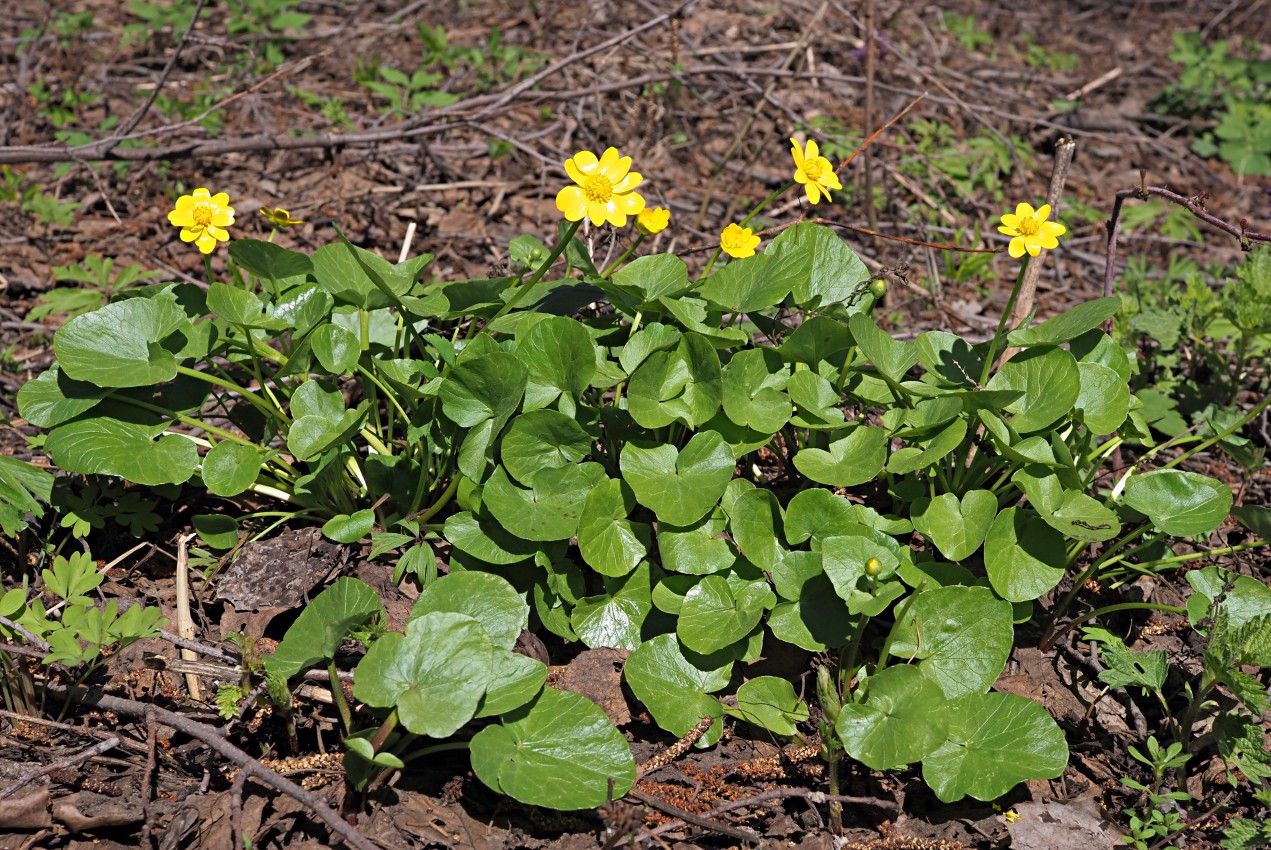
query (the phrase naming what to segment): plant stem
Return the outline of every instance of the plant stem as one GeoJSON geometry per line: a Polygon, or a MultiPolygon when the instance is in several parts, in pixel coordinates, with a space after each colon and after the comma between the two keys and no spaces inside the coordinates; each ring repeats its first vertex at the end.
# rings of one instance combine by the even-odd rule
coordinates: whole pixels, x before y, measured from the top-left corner
{"type": "Polygon", "coordinates": [[[519,286],[512,296],[485,325],[483,329],[512,310],[526,293],[545,276],[547,272],[564,251],[569,242],[573,239],[582,223],[583,219],[570,224],[549,255],[533,276],[519,286]]]}
{"type": "Polygon", "coordinates": [[[630,255],[636,250],[646,237],[644,233],[639,233],[633,243],[615,260],[605,269],[601,272],[600,277],[607,280],[630,255]]]}
{"type": "Polygon", "coordinates": [[[990,375],[999,350],[999,346],[1007,324],[1023,284],[1024,278],[1030,262],[1029,254],[1025,254],[1020,270],[990,345],[979,382],[981,386],[987,385],[990,375]]]}
{"type": "Polygon", "coordinates": [[[334,702],[347,734],[351,734],[353,730],[351,713],[334,660],[330,660],[327,665],[334,702]]]}

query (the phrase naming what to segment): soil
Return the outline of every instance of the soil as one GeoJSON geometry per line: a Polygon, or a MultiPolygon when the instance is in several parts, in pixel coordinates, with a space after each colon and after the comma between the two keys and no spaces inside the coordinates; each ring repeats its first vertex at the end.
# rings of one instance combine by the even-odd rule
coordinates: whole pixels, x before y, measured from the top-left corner
{"type": "MultiPolygon", "coordinates": [[[[511,237],[554,234],[563,161],[578,150],[616,145],[639,164],[649,202],[671,210],[672,224],[651,245],[702,265],[722,228],[789,179],[789,136],[815,124],[846,153],[920,94],[926,95],[842,174],[845,202],[826,217],[921,242],[968,244],[1005,210],[985,191],[965,193],[935,170],[921,183],[897,170],[902,159],[927,157],[914,121],[935,122],[955,152],[976,136],[1024,139],[1039,152],[1031,167],[1014,154],[1006,197],[1044,198],[1055,141],[1070,135],[1078,146],[1063,197],[1109,213],[1115,192],[1147,182],[1205,201],[1214,216],[1266,231],[1271,210],[1267,181],[1237,176],[1218,160],[1197,158],[1176,120],[1150,114],[1149,100],[1180,73],[1168,57],[1175,31],[1271,43],[1271,9],[1265,1],[1080,0],[1059,4],[705,0],[546,0],[525,4],[306,0],[293,5],[312,19],[289,38],[231,26],[233,9],[289,5],[264,1],[207,4],[188,36],[168,25],[124,37],[141,19],[115,0],[11,1],[0,24],[0,159],[20,183],[68,203],[74,222],[63,226],[0,194],[0,406],[0,452],[46,465],[13,401],[19,387],[51,364],[56,315],[32,322],[27,313],[55,284],[54,271],[96,254],[197,284],[203,261],[165,220],[172,198],[199,185],[230,194],[237,212],[236,237],[270,237],[261,208],[282,207],[304,222],[276,238],[306,251],[332,240],[336,224],[356,243],[395,258],[402,249],[435,253],[432,273],[443,280],[486,276],[505,267],[511,237]],[[444,32],[454,59],[435,86],[456,97],[450,105],[407,104],[401,112],[357,82],[382,67],[410,72],[421,62],[421,26],[444,32]],[[103,140],[135,120],[135,140],[83,158],[48,148],[67,129],[103,140]],[[970,16],[988,41],[968,47],[949,31],[970,16]],[[915,205],[943,207],[940,227],[914,216],[915,205]],[[87,15],[82,33],[57,29],[75,13],[87,15]],[[477,70],[467,48],[502,60],[477,70]],[[1060,98],[1080,101],[1077,110],[1054,109],[1060,98]],[[71,119],[56,116],[57,103],[75,106],[71,119]]],[[[238,830],[257,847],[318,848],[339,842],[312,804],[331,805],[380,847],[613,848],[632,832],[645,847],[739,847],[748,832],[765,848],[1106,848],[1120,840],[1124,808],[1143,803],[1119,778],[1150,779],[1124,750],[1161,726],[1161,708],[1092,685],[1099,661],[1071,634],[1046,653],[1025,634],[996,689],[1040,701],[1069,734],[1072,762],[1059,780],[1024,784],[998,804],[939,804],[915,772],[846,771],[843,835],[830,834],[826,806],[808,797],[828,788],[820,760],[737,727],[713,750],[691,752],[643,778],[635,796],[596,811],[560,814],[516,805],[484,788],[462,757],[438,759],[391,782],[363,803],[344,789],[337,761],[319,750],[334,737],[333,713],[317,685],[299,697],[304,719],[294,759],[275,719],[256,712],[227,725],[189,690],[196,681],[205,699],[218,671],[185,674],[174,645],[148,640],[118,653],[94,688],[204,725],[314,791],[307,801],[255,781],[236,786],[230,763],[168,720],[61,702],[52,690],[43,716],[0,715],[0,796],[0,848],[226,848],[238,830]],[[710,815],[714,829],[673,820],[675,808],[699,814],[749,798],[751,804],[710,815]],[[72,757],[111,735],[115,748],[78,760],[72,757]]],[[[293,527],[194,587],[197,642],[236,654],[223,638],[234,630],[279,637],[313,589],[341,574],[358,575],[379,589],[398,624],[411,600],[359,546],[339,547],[293,527]]],[[[962,280],[932,248],[844,230],[852,247],[894,283],[887,311],[900,336],[935,327],[982,338],[997,322],[1014,274],[1004,255],[962,280]]],[[[103,597],[159,604],[172,619],[176,553],[195,513],[237,511],[235,504],[201,502],[187,492],[147,531],[108,528],[91,536],[93,556],[110,567],[103,597]]],[[[665,751],[670,742],[621,686],[622,652],[563,646],[527,635],[522,650],[553,664],[553,682],[593,698],[628,735],[639,763],[665,751]]],[[[1101,223],[1079,221],[1040,279],[1039,318],[1103,293],[1105,233],[1101,223]]],[[[1147,227],[1122,234],[1117,269],[1134,257],[1163,268],[1172,256],[1230,265],[1240,257],[1238,240],[1202,224],[1203,241],[1166,237],[1147,227]]],[[[1106,622],[1136,648],[1165,648],[1175,669],[1195,671],[1198,655],[1183,617],[1106,622]]],[[[1088,587],[1084,601],[1180,600],[1188,591],[1180,573],[1109,590],[1088,587]]],[[[1245,504],[1267,504],[1268,479],[1211,456],[1204,471],[1231,484],[1245,504]]],[[[0,540],[4,586],[39,577],[29,540],[0,540]]],[[[1221,820],[1197,810],[1182,843],[1215,848],[1221,820]]],[[[1211,751],[1192,773],[1198,796],[1227,781],[1211,751]]],[[[1245,783],[1231,790],[1224,816],[1261,814],[1245,783]]],[[[798,217],[807,204],[791,192],[764,213],[774,223],[798,217]]],[[[1218,561],[1243,573],[1266,576],[1265,557],[1218,561]]],[[[593,231],[592,254],[616,257],[626,245],[593,231]]],[[[810,658],[767,660],[798,680],[810,658]]]]}

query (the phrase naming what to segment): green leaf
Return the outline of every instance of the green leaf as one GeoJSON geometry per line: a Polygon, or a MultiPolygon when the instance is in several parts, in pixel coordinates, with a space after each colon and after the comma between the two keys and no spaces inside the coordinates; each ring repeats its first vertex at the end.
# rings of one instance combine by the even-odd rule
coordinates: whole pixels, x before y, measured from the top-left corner
{"type": "Polygon", "coordinates": [[[630,574],[620,577],[605,577],[606,594],[579,599],[570,617],[571,626],[580,639],[590,648],[607,647],[632,650],[640,645],[642,625],[652,608],[651,568],[645,560],[630,574]]]}
{"type": "Polygon", "coordinates": [[[914,344],[897,340],[877,326],[872,317],[865,314],[858,314],[849,318],[848,326],[859,348],[882,375],[894,382],[898,383],[903,380],[907,372],[918,363],[918,350],[914,344]]]}
{"type": "Polygon", "coordinates": [[[878,539],[886,536],[870,531],[868,536],[833,536],[825,538],[821,544],[823,567],[837,594],[846,602],[850,613],[876,616],[905,591],[903,585],[897,580],[890,580],[901,563],[894,540],[889,547],[878,539]],[[867,565],[871,559],[877,559],[881,565],[879,576],[868,576],[867,565]]]}
{"type": "Polygon", "coordinates": [[[674,350],[653,352],[639,367],[631,377],[627,391],[627,402],[632,418],[644,428],[659,428],[676,421],[689,428],[697,428],[713,416],[722,403],[722,376],[718,355],[708,341],[698,333],[685,333],[674,350]]]}
{"type": "Polygon", "coordinates": [[[527,384],[528,370],[520,359],[511,354],[497,352],[478,357],[461,358],[449,377],[440,384],[439,393],[446,416],[462,427],[472,427],[492,419],[501,426],[517,409],[527,384]]]}
{"type": "Polygon", "coordinates": [[[395,707],[402,725],[412,733],[439,738],[448,737],[473,718],[480,701],[491,681],[494,648],[487,633],[476,620],[463,614],[435,611],[411,620],[403,633],[390,632],[375,642],[358,665],[355,674],[354,697],[372,707],[386,709],[395,707]]]}
{"type": "Polygon", "coordinates": [[[744,585],[736,594],[726,579],[719,575],[708,575],[690,590],[684,600],[677,623],[677,635],[685,646],[706,656],[730,646],[746,637],[759,622],[765,610],[775,603],[775,597],[764,582],[755,582],[744,585]]]}
{"type": "MultiPolygon", "coordinates": [[[[778,639],[812,652],[822,651],[829,647],[842,647],[848,643],[855,629],[855,620],[845,602],[837,595],[829,578],[821,572],[807,578],[798,588],[795,599],[778,603],[769,614],[767,625],[778,639]]],[[[819,570],[820,559],[819,553],[805,552],[793,552],[784,563],[788,564],[794,555],[814,556],[819,570]]]]}
{"type": "Polygon", "coordinates": [[[858,426],[829,444],[829,451],[815,448],[805,448],[796,453],[793,462],[798,471],[813,481],[835,487],[849,487],[869,481],[878,476],[887,460],[887,434],[884,429],[874,426],[858,426]]]}
{"type": "Polygon", "coordinates": [[[743,683],[736,692],[737,708],[728,711],[732,715],[781,736],[794,736],[798,731],[795,724],[808,721],[809,715],[807,705],[799,699],[789,681],[772,676],[761,676],[743,683]]]}
{"type": "Polygon", "coordinates": [[[1048,468],[1040,465],[1029,465],[1015,472],[1011,479],[1026,493],[1030,503],[1044,521],[1066,537],[1097,542],[1109,540],[1120,534],[1121,524],[1115,512],[1100,502],[1080,491],[1064,489],[1059,476],[1048,468]]]}
{"type": "Polygon", "coordinates": [[[87,382],[71,380],[58,367],[54,366],[23,385],[16,395],[20,415],[32,425],[42,428],[50,428],[72,419],[95,407],[111,391],[87,382]]]}
{"type": "Polygon", "coordinates": [[[313,283],[291,289],[275,304],[273,312],[274,316],[285,321],[287,325],[301,334],[306,333],[319,323],[324,321],[330,316],[334,302],[332,295],[313,283]]]}
{"type": "Polygon", "coordinates": [[[989,390],[1015,390],[1024,393],[1019,399],[1005,406],[1005,410],[1014,414],[1011,423],[1017,434],[1022,434],[1042,430],[1073,411],[1080,391],[1080,375],[1076,362],[1071,353],[1063,349],[1043,346],[1020,352],[1003,364],[987,385],[989,390]]]}
{"type": "Polygon", "coordinates": [[[255,483],[262,464],[261,452],[254,446],[223,440],[212,447],[204,457],[201,472],[201,476],[208,491],[216,495],[228,497],[242,493],[255,483]]]}
{"type": "Polygon", "coordinates": [[[913,507],[912,517],[915,528],[934,543],[944,557],[952,561],[961,561],[970,556],[983,544],[997,514],[997,498],[988,490],[972,490],[964,494],[960,500],[953,493],[944,493],[933,499],[918,500],[913,507]]]}
{"type": "Polygon", "coordinates": [[[944,743],[947,700],[939,685],[914,666],[897,666],[888,668],[868,679],[866,700],[842,706],[834,728],[847,753],[873,770],[896,769],[921,760],[944,743]]]}
{"type": "Polygon", "coordinates": [[[722,508],[716,506],[697,522],[687,526],[675,526],[668,523],[659,523],[657,537],[660,559],[663,567],[668,570],[691,575],[703,575],[720,572],[732,566],[736,560],[736,552],[730,545],[725,533],[728,520],[722,508]]]}
{"type": "Polygon", "coordinates": [[[1042,707],[1025,698],[1005,693],[970,694],[951,700],[946,709],[948,723],[947,742],[923,759],[923,778],[941,800],[948,803],[969,795],[981,801],[994,800],[1006,794],[1018,783],[1032,779],[1049,779],[1061,775],[1068,761],[1068,749],[1062,730],[1042,707]]]}
{"type": "Polygon", "coordinates": [[[995,519],[985,542],[985,566],[992,587],[1005,599],[1013,603],[1034,600],[1057,585],[1064,575],[1066,554],[1063,537],[1032,511],[1011,506],[1003,510],[995,519]]]}
{"type": "Polygon", "coordinates": [[[70,378],[104,387],[136,387],[149,386],[172,379],[177,371],[177,359],[163,344],[175,331],[190,324],[181,308],[170,298],[130,298],[104,306],[98,310],[72,318],[54,334],[54,352],[61,370],[70,378]]]}
{"type": "Polygon", "coordinates": [[[1158,470],[1132,477],[1124,489],[1124,504],[1147,516],[1160,531],[1176,536],[1206,535],[1216,529],[1226,518],[1234,501],[1231,491],[1225,484],[1197,473],[1168,469],[1158,470]]]}
{"type": "Polygon", "coordinates": [[[469,744],[473,770],[486,785],[525,804],[561,810],[591,809],[602,805],[608,800],[611,779],[614,800],[627,793],[635,782],[635,763],[627,742],[597,705],[580,694],[547,688],[527,707],[507,716],[502,725],[490,726],[477,733],[469,744]]]}
{"type": "Polygon", "coordinates": [[[489,573],[470,571],[458,571],[439,578],[421,592],[410,614],[412,620],[436,612],[465,614],[477,621],[496,647],[511,650],[522,630],[528,626],[529,607],[523,597],[505,578],[489,573]]]}
{"type": "Polygon", "coordinates": [[[577,534],[579,518],[588,495],[605,477],[603,467],[596,463],[585,463],[572,466],[542,469],[533,476],[531,489],[523,489],[512,483],[502,467],[496,468],[483,489],[483,504],[500,524],[511,533],[526,540],[541,541],[566,540],[577,534]]]}
{"type": "Polygon", "coordinates": [[[800,324],[777,349],[785,360],[806,364],[816,371],[822,362],[832,361],[836,355],[846,351],[852,344],[851,334],[845,325],[827,316],[813,316],[800,324]]]}
{"type": "Polygon", "coordinates": [[[816,540],[842,533],[839,529],[846,523],[855,523],[857,519],[851,502],[825,489],[814,488],[800,491],[788,503],[785,516],[785,536],[790,545],[798,545],[810,539],[816,540]]]}
{"type": "Polygon", "coordinates": [[[322,527],[323,535],[336,542],[348,544],[362,539],[370,534],[375,522],[374,510],[367,508],[348,514],[341,514],[331,518],[322,527]]]}
{"type": "Polygon", "coordinates": [[[723,494],[734,472],[735,458],[722,437],[715,431],[700,431],[679,451],[672,445],[661,445],[647,450],[628,442],[622,449],[620,464],[623,476],[640,503],[653,510],[659,520],[680,526],[692,525],[708,513],[723,494]]]}
{"type": "Polygon", "coordinates": [[[673,254],[655,254],[636,258],[614,273],[611,281],[623,290],[636,295],[644,303],[651,302],[662,296],[677,297],[687,292],[690,287],[686,263],[673,254]]]}
{"type": "Polygon", "coordinates": [[[956,335],[941,331],[927,331],[918,335],[915,343],[920,362],[929,375],[937,376],[942,384],[955,387],[973,386],[982,372],[984,354],[956,335]]]}
{"type": "Polygon", "coordinates": [[[871,276],[863,261],[856,254],[835,232],[821,225],[810,223],[801,223],[788,228],[776,237],[766,251],[765,255],[783,263],[788,262],[787,253],[803,253],[811,256],[811,264],[806,277],[798,279],[792,287],[793,298],[798,306],[809,310],[842,302],[849,312],[859,312],[869,305],[863,300],[847,303],[858,284],[869,280],[871,276]]]}
{"type": "Polygon", "coordinates": [[[987,691],[1002,672],[1014,641],[1011,604],[997,597],[986,587],[947,586],[919,592],[893,628],[891,654],[904,659],[921,658],[920,667],[939,684],[949,699],[987,691]]]}
{"type": "Polygon", "coordinates": [[[479,518],[472,513],[465,511],[450,516],[446,521],[444,531],[446,539],[457,549],[485,563],[496,565],[516,564],[532,558],[542,547],[513,535],[505,530],[494,520],[484,516],[479,518]]]}
{"type": "Polygon", "coordinates": [[[840,395],[826,379],[808,369],[794,372],[787,384],[787,392],[799,409],[791,419],[794,425],[819,430],[828,430],[840,428],[844,421],[844,415],[840,407],[842,401],[840,395]]]}
{"type": "Polygon", "coordinates": [[[541,321],[534,325],[519,342],[516,354],[527,366],[528,381],[525,391],[525,410],[534,410],[543,408],[559,399],[561,412],[573,416],[577,400],[588,386],[596,369],[594,349],[590,334],[582,324],[569,317],[557,316],[541,321]]]}
{"type": "Polygon", "coordinates": [[[732,262],[715,272],[700,289],[701,296],[720,308],[733,313],[745,313],[767,309],[781,302],[789,292],[792,281],[787,277],[770,274],[772,258],[763,254],[756,255],[732,262]]]}
{"type": "Polygon", "coordinates": [[[266,659],[266,667],[269,673],[288,679],[309,668],[334,658],[342,643],[357,628],[368,624],[376,617],[384,618],[383,607],[375,590],[360,580],[343,576],[320,593],[307,605],[302,608],[299,616],[289,628],[272,656],[266,659]]]}
{"type": "Polygon", "coordinates": [[[1099,326],[1118,312],[1122,304],[1120,296],[1112,296],[1084,302],[1032,328],[1020,328],[1008,334],[1007,341],[1012,346],[1056,345],[1070,341],[1099,326]]]}
{"type": "Polygon", "coordinates": [[[606,480],[597,485],[588,496],[580,516],[577,533],[579,552],[586,563],[602,575],[621,576],[633,570],[648,553],[652,538],[652,528],[646,523],[631,523],[627,518],[635,503],[635,497],[622,480],[606,480]]]}
{"type": "Polygon", "coordinates": [[[219,514],[200,514],[192,517],[192,525],[202,541],[213,549],[226,550],[234,547],[239,541],[239,525],[236,518],[219,514]]]}
{"type": "Polygon", "coordinates": [[[770,572],[787,553],[782,543],[782,511],[776,496],[771,490],[755,488],[747,491],[737,498],[728,511],[732,536],[738,548],[752,564],[770,572]]]}
{"type": "Polygon", "coordinates": [[[253,293],[236,286],[213,282],[207,292],[207,305],[210,312],[218,318],[233,325],[277,331],[287,328],[287,321],[270,316],[262,300],[253,293]]]}
{"type": "Polygon", "coordinates": [[[198,455],[196,445],[185,437],[172,434],[153,439],[150,428],[112,417],[103,416],[76,420],[57,426],[49,432],[43,447],[61,470],[71,473],[114,475],[137,484],[154,485],[183,483],[193,475],[198,465],[198,455]]]}
{"type": "Polygon", "coordinates": [[[724,707],[708,693],[727,687],[733,662],[713,670],[700,669],[685,658],[675,634],[661,634],[643,643],[627,657],[624,667],[624,678],[632,692],[649,711],[660,728],[677,737],[684,735],[705,717],[710,716],[715,721],[695,746],[703,749],[718,742],[722,734],[724,707]]]}
{"type": "Polygon", "coordinates": [[[528,703],[538,695],[545,684],[548,672],[546,665],[539,661],[509,650],[496,647],[494,651],[491,682],[476,714],[477,718],[498,716],[512,711],[528,703]]]}
{"type": "Polygon", "coordinates": [[[229,256],[231,260],[245,270],[259,278],[277,281],[309,274],[313,271],[313,262],[306,254],[288,250],[270,242],[253,239],[235,239],[229,245],[229,256]]]}
{"type": "Polygon", "coordinates": [[[770,349],[747,349],[736,354],[723,369],[723,409],[731,421],[771,435],[784,426],[789,419],[792,409],[791,400],[783,391],[787,381],[779,355],[770,349]]]}
{"type": "Polygon", "coordinates": [[[1127,381],[1111,369],[1096,363],[1078,362],[1080,382],[1080,391],[1075,404],[1075,410],[1092,433],[1098,435],[1111,434],[1121,426],[1129,412],[1130,393],[1127,381]]]}
{"type": "Polygon", "coordinates": [[[361,354],[361,344],[356,335],[334,324],[325,324],[318,327],[310,337],[313,352],[325,370],[332,375],[348,375],[357,367],[361,354]]]}
{"type": "Polygon", "coordinates": [[[591,452],[592,440],[575,419],[553,410],[535,410],[513,418],[500,444],[500,456],[504,467],[520,484],[529,485],[534,474],[544,468],[562,468],[579,462],[591,452]]]}

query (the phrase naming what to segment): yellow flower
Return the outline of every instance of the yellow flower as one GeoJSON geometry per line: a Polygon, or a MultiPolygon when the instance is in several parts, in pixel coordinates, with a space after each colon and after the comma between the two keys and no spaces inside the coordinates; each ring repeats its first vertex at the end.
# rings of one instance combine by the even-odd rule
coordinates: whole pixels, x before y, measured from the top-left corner
{"type": "Polygon", "coordinates": [[[731,223],[721,234],[721,249],[730,256],[736,258],[745,258],[755,255],[755,248],[760,244],[760,237],[754,235],[750,229],[742,227],[735,223],[731,223]]]}
{"type": "Polygon", "coordinates": [[[229,206],[229,199],[226,193],[210,194],[207,188],[196,188],[192,194],[179,197],[173,210],[167,215],[171,224],[181,228],[180,239],[185,242],[193,242],[203,254],[211,254],[219,241],[228,241],[227,228],[235,223],[233,207],[229,206]]]}
{"type": "Polygon", "coordinates": [[[804,184],[810,204],[818,204],[822,193],[827,200],[831,200],[830,189],[840,190],[842,186],[829,160],[819,154],[819,149],[815,140],[808,140],[805,150],[801,148],[798,141],[791,137],[792,147],[791,151],[796,167],[794,178],[797,183],[804,184]]]}
{"type": "Polygon", "coordinates": [[[1007,824],[1012,824],[1020,820],[1021,816],[1016,810],[1012,808],[1002,813],[1007,824]]]}
{"type": "Polygon", "coordinates": [[[639,231],[646,235],[653,235],[659,233],[669,225],[670,211],[659,207],[651,208],[646,208],[637,215],[636,226],[639,231]]]}
{"type": "Polygon", "coordinates": [[[633,190],[643,181],[642,175],[630,171],[631,157],[620,157],[616,148],[608,147],[599,159],[590,151],[581,151],[564,163],[567,174],[577,185],[567,186],[561,189],[556,198],[557,207],[571,223],[588,217],[595,226],[607,222],[617,227],[625,226],[629,215],[635,216],[645,209],[645,199],[633,190]]]}
{"type": "Polygon", "coordinates": [[[1029,203],[1019,203],[1014,213],[1003,214],[1001,218],[1002,225],[997,228],[999,232],[1012,237],[1008,248],[1010,256],[1014,258],[1022,257],[1026,251],[1030,256],[1037,257],[1042,249],[1055,249],[1058,244],[1057,238],[1066,232],[1066,227],[1059,223],[1047,221],[1050,211],[1050,205],[1043,205],[1035,211],[1029,203]]]}
{"type": "Polygon", "coordinates": [[[259,211],[270,223],[276,227],[285,227],[304,223],[304,220],[292,219],[288,210],[281,208],[271,209],[267,207],[262,207],[259,211]]]}

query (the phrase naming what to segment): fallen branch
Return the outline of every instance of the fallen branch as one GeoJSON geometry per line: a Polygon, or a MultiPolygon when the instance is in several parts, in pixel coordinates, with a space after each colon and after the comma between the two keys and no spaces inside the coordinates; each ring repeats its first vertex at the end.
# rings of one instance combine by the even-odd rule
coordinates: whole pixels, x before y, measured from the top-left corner
{"type": "Polygon", "coordinates": [[[39,777],[62,769],[68,768],[113,749],[120,744],[120,737],[112,736],[86,749],[66,757],[42,766],[24,774],[9,786],[0,790],[0,800],[5,799],[26,788],[39,777]]]}

